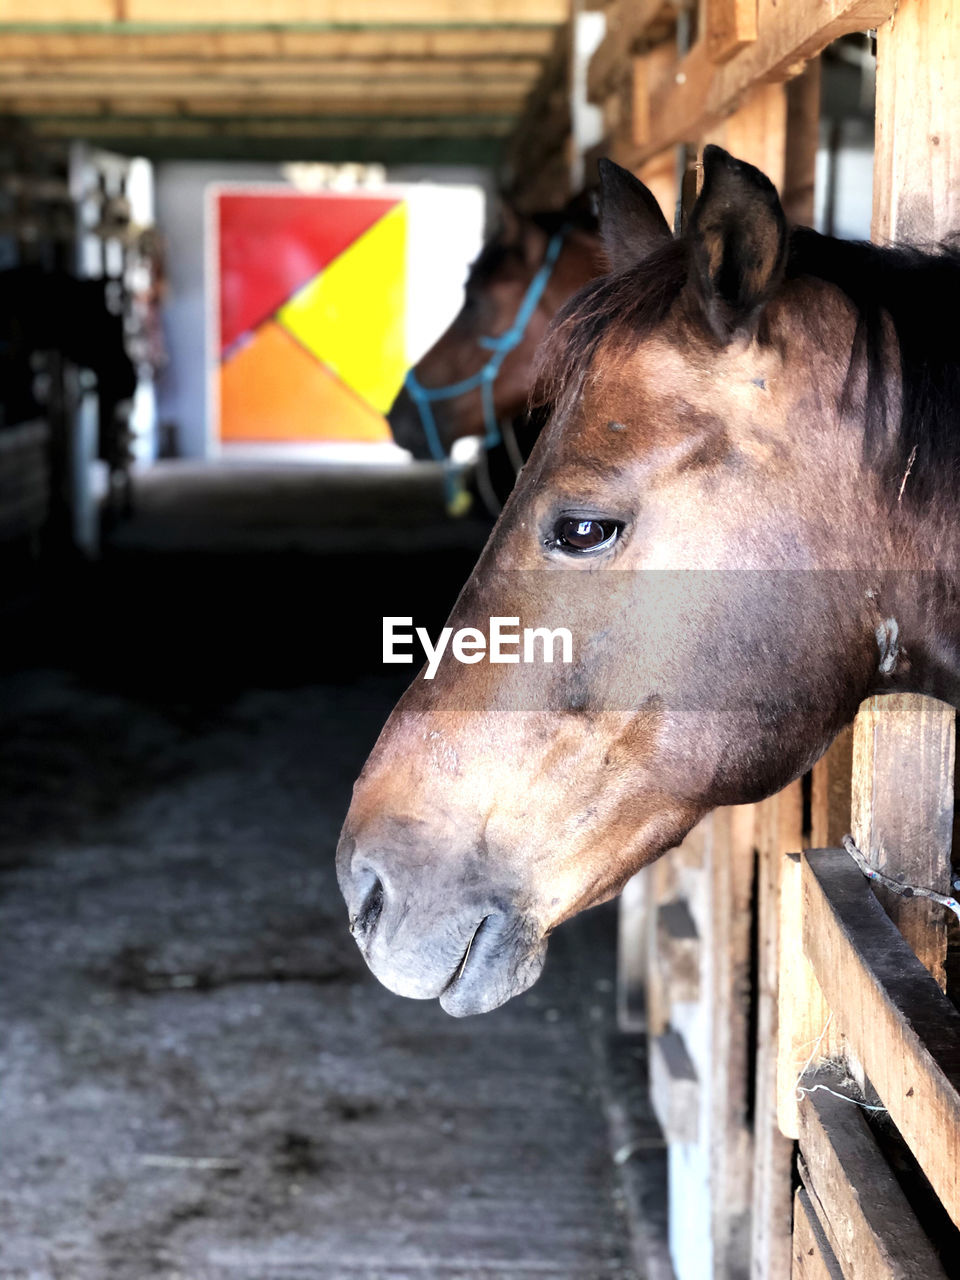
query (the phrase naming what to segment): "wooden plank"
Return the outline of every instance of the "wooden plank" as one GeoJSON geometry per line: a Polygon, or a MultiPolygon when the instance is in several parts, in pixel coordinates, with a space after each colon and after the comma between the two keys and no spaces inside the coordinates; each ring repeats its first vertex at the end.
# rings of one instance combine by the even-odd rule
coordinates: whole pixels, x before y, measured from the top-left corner
{"type": "Polygon", "coordinates": [[[676,1031],[670,1029],[650,1039],[650,1094],[653,1108],[667,1141],[671,1143],[693,1143],[697,1141],[699,1125],[699,1085],[693,1063],[681,1037],[676,1031]]]}
{"type": "Polygon", "coordinates": [[[945,996],[880,905],[852,858],[842,850],[812,850],[803,860],[803,946],[837,1022],[866,1071],[873,1085],[954,1223],[960,1223],[960,1012],[945,996]]]}
{"type": "MultiPolygon", "coordinates": [[[[641,145],[654,134],[655,122],[650,118],[651,85],[660,81],[667,68],[674,64],[676,57],[676,43],[672,40],[664,42],[646,54],[634,60],[632,103],[632,137],[635,144],[641,145]]],[[[672,214],[667,220],[672,226],[673,220],[672,214]]]]}
{"type": "Polygon", "coordinates": [[[879,26],[877,36],[876,136],[873,201],[873,237],[880,240],[935,241],[960,227],[960,81],[960,14],[952,0],[900,0],[890,21],[879,26]]]}
{"type": "Polygon", "coordinates": [[[315,87],[318,81],[345,80],[460,78],[466,81],[501,80],[531,82],[541,73],[541,59],[498,58],[489,56],[473,58],[455,57],[377,58],[344,57],[324,59],[219,59],[212,63],[201,59],[165,58],[88,59],[78,62],[71,59],[38,59],[26,60],[4,57],[0,63],[0,85],[30,80],[61,79],[84,87],[91,80],[107,83],[154,79],[214,83],[233,80],[272,86],[276,81],[305,82],[315,87]]]}
{"type": "MultiPolygon", "coordinates": [[[[87,138],[134,140],[141,137],[146,142],[160,140],[257,139],[283,142],[298,139],[304,140],[425,139],[432,140],[450,138],[466,140],[509,137],[514,120],[473,116],[468,119],[436,117],[428,120],[409,120],[394,116],[386,119],[375,115],[366,119],[319,118],[218,120],[159,116],[154,119],[88,116],[84,119],[83,132],[87,138]]],[[[75,138],[77,132],[76,117],[41,117],[31,118],[31,130],[37,136],[61,139],[75,138]]]]}
{"type": "MultiPolygon", "coordinates": [[[[832,1022],[821,991],[802,949],[802,902],[799,854],[803,839],[801,811],[798,824],[800,839],[795,849],[785,849],[780,860],[777,996],[776,1095],[777,1126],[784,1137],[796,1138],[798,1128],[796,1080],[808,1059],[836,1052],[840,1038],[832,1022]]],[[[780,186],[786,206],[807,208],[812,221],[813,181],[819,135],[819,59],[807,71],[787,86],[766,85],[752,91],[751,95],[766,94],[763,110],[772,125],[772,136],[761,132],[761,137],[735,137],[731,128],[738,115],[733,116],[726,129],[726,144],[738,155],[760,166],[780,186]],[[784,136],[779,151],[770,147],[768,136],[778,139],[781,128],[784,136]]]]}
{"type": "Polygon", "coordinates": [[[294,58],[330,61],[345,58],[544,58],[552,51],[555,32],[552,26],[509,27],[482,26],[446,28],[410,27],[396,28],[354,27],[313,30],[273,28],[148,31],[115,28],[82,31],[26,31],[5,29],[0,22],[0,52],[5,60],[85,62],[99,60],[134,60],[187,59],[214,62],[224,59],[262,60],[294,58]]]}
{"type": "Polygon", "coordinates": [[[758,31],[758,0],[706,0],[706,26],[705,39],[710,60],[716,63],[726,62],[743,48],[757,39],[758,31]]]}
{"type": "Polygon", "coordinates": [[[5,0],[4,21],[52,24],[67,22],[106,22],[122,18],[132,23],[195,24],[204,23],[249,24],[286,23],[324,24],[401,23],[405,24],[499,22],[510,24],[537,23],[562,23],[568,16],[567,0],[44,0],[43,5],[30,5],[29,0],[5,0]]]}
{"type": "Polygon", "coordinates": [[[797,1189],[794,1199],[794,1228],[792,1242],[792,1253],[791,1280],[845,1280],[838,1263],[820,1224],[807,1192],[802,1187],[797,1189]]]}
{"type": "Polygon", "coordinates": [[[238,119],[248,115],[281,117],[364,116],[380,117],[393,115],[438,118],[446,114],[461,116],[515,116],[523,103],[516,96],[480,97],[471,94],[459,96],[447,95],[426,98],[421,94],[395,95],[391,93],[380,97],[356,95],[251,100],[244,97],[189,99],[155,98],[65,98],[0,94],[0,108],[16,115],[102,116],[110,113],[147,116],[180,116],[185,114],[209,118],[223,117],[238,119]]]}
{"type": "Polygon", "coordinates": [[[753,1058],[750,985],[754,864],[755,805],[717,810],[712,816],[712,839],[709,852],[709,955],[703,957],[704,976],[701,984],[710,1020],[709,1079],[701,1086],[709,1090],[710,1227],[715,1274],[726,1277],[745,1274],[749,1265],[752,1190],[753,1140],[750,1124],[750,1068],[753,1058]]]}
{"type": "Polygon", "coordinates": [[[834,1072],[823,1072],[807,1078],[808,1089],[800,1107],[800,1142],[809,1188],[828,1220],[827,1233],[846,1280],[945,1280],[945,1274],[936,1255],[876,1143],[859,1107],[826,1091],[837,1087],[837,1078],[834,1072]]]}
{"type": "Polygon", "coordinates": [[[783,81],[800,72],[803,64],[839,36],[871,27],[885,20],[894,8],[895,0],[794,0],[788,7],[773,0],[758,0],[758,39],[722,66],[713,64],[704,41],[699,41],[686,56],[651,85],[648,117],[656,123],[648,138],[637,141],[636,164],[675,143],[695,141],[735,108],[740,98],[750,88],[763,81],[783,81]]]}
{"type": "Polygon", "coordinates": [[[797,1081],[807,1066],[813,1067],[822,1060],[842,1054],[842,1039],[810,963],[803,950],[803,907],[801,859],[798,852],[781,860],[777,1070],[777,1122],[782,1134],[795,1140],[800,1134],[797,1081]]]}
{"type": "Polygon", "coordinates": [[[782,187],[786,153],[787,103],[785,87],[782,83],[759,84],[747,94],[740,109],[704,135],[703,144],[711,142],[724,147],[734,155],[760,168],[778,188],[782,187]]]}
{"type": "MultiPolygon", "coordinates": [[[[911,693],[870,698],[861,707],[854,726],[851,828],[856,844],[870,863],[894,879],[950,894],[955,730],[955,710],[943,703],[911,693]]],[[[917,955],[944,987],[948,920],[942,907],[922,898],[906,898],[878,887],[876,894],[917,955]]]]}
{"type": "Polygon", "coordinates": [[[618,90],[630,73],[629,56],[636,51],[639,44],[655,44],[668,37],[679,6],[669,0],[622,0],[609,13],[605,35],[592,57],[587,72],[587,100],[600,104],[610,93],[618,90]]]}
{"type": "Polygon", "coordinates": [[[811,782],[811,842],[814,847],[840,847],[844,836],[850,833],[853,736],[852,723],[840,732],[825,754],[813,767],[811,782]]]}
{"type": "Polygon", "coordinates": [[[3,22],[113,22],[119,17],[117,0],[46,0],[42,6],[27,0],[5,0],[0,15],[3,22]]]}
{"type": "Polygon", "coordinates": [[[505,79],[477,80],[452,75],[441,79],[430,77],[382,80],[377,76],[342,80],[324,77],[262,79],[258,77],[238,78],[194,78],[136,77],[118,80],[53,77],[10,82],[0,76],[0,97],[23,93],[35,99],[50,98],[68,102],[72,96],[84,98],[95,96],[108,100],[120,97],[216,99],[225,98],[245,98],[250,109],[264,101],[280,101],[289,99],[337,101],[356,98],[367,101],[381,97],[429,101],[467,95],[478,101],[484,98],[509,98],[522,105],[530,85],[511,77],[505,79]]]}
{"type": "Polygon", "coordinates": [[[787,144],[785,150],[785,168],[781,194],[781,201],[788,222],[795,225],[812,226],[814,218],[814,196],[816,161],[819,144],[821,91],[821,65],[819,57],[810,62],[802,73],[788,82],[787,89],[787,144]]]}
{"type": "Polygon", "coordinates": [[[792,1143],[781,1133],[777,1122],[778,1100],[778,1035],[779,939],[781,867],[787,853],[796,851],[802,843],[802,788],[798,781],[757,807],[760,819],[757,832],[758,865],[757,888],[757,1008],[754,1122],[755,1157],[753,1174],[752,1269],[754,1275],[772,1279],[789,1273],[791,1243],[792,1143]]]}

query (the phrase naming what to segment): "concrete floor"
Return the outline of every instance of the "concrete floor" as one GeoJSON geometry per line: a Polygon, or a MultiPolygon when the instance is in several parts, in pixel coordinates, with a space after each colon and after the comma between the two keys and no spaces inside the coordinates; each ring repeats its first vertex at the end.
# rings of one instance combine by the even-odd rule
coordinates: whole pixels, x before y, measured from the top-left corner
{"type": "MultiPolygon", "coordinates": [[[[399,1000],[369,977],[346,929],[331,858],[353,779],[399,688],[373,662],[374,645],[358,641],[349,660],[339,656],[316,605],[360,579],[366,603],[353,606],[359,626],[372,627],[390,590],[444,611],[474,555],[476,534],[438,536],[446,557],[430,550],[422,517],[412,546],[397,540],[392,493],[357,488],[349,519],[366,531],[357,556],[343,549],[343,477],[301,476],[318,510],[338,512],[336,547],[301,558],[279,551],[211,556],[201,537],[202,480],[189,493],[196,546],[186,545],[172,476],[169,487],[125,530],[107,561],[34,610],[30,644],[10,647],[0,689],[0,1269],[1,1280],[402,1280],[661,1277],[663,1151],[643,1093],[643,1048],[612,1033],[613,912],[604,908],[557,932],[545,976],[530,993],[490,1015],[456,1022],[434,1004],[399,1000]]],[[[271,521],[245,488],[245,522],[271,521]]],[[[224,530],[217,479],[207,518],[224,530]]]]}

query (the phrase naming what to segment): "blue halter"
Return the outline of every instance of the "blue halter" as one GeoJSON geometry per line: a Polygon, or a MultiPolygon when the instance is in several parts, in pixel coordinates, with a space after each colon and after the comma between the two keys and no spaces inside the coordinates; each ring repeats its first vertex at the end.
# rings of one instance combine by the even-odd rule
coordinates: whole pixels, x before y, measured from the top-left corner
{"type": "Polygon", "coordinates": [[[511,327],[502,335],[478,338],[479,345],[493,354],[478,372],[458,382],[434,388],[423,387],[412,368],[406,374],[405,386],[417,407],[426,440],[433,460],[445,464],[445,488],[449,507],[456,504],[459,476],[442,444],[432,408],[432,403],[455,398],[481,388],[485,433],[482,447],[488,450],[500,443],[501,435],[494,404],[494,385],[506,357],[522,342],[531,319],[543,296],[561,252],[567,229],[562,229],[551,238],[543,261],[530,283],[511,327]]]}

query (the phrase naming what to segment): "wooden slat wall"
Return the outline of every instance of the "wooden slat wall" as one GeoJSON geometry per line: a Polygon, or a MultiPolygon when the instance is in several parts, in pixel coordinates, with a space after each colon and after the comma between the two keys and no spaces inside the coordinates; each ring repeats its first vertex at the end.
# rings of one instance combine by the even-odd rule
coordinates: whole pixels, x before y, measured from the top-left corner
{"type": "MultiPolygon", "coordinates": [[[[728,838],[732,858],[756,848],[756,1079],[751,1157],[752,1223],[748,1264],[723,1249],[730,1222],[716,1217],[716,1200],[736,1199],[743,1188],[717,1163],[711,1188],[711,1280],[748,1274],[754,1279],[916,1280],[943,1276],[943,1268],[854,1102],[858,1086],[888,1111],[954,1222],[960,1212],[960,1052],[956,1008],[942,996],[946,929],[944,909],[922,900],[875,894],[848,854],[835,848],[851,829],[870,860],[896,878],[949,893],[956,727],[954,711],[918,696],[872,699],[815,768],[809,783],[809,841],[833,850],[803,858],[799,790],[755,807],[747,826],[728,838]],[[801,1189],[792,1197],[791,1175],[798,1138],[801,1189]]],[[[819,67],[807,60],[841,34],[878,27],[877,128],[873,230],[875,239],[933,241],[960,227],[960,12],[945,0],[755,0],[704,0],[698,42],[680,58],[672,34],[649,41],[637,26],[618,60],[608,40],[589,75],[594,98],[606,107],[609,152],[643,177],[663,181],[661,204],[676,196],[676,174],[690,168],[694,147],[713,140],[757,164],[779,183],[790,220],[810,221],[819,109],[819,67]],[[628,82],[623,79],[628,52],[634,54],[628,82]]],[[[671,1018],[654,931],[649,932],[646,965],[653,1012],[662,1034],[671,1018]]],[[[732,942],[721,929],[700,940],[701,999],[717,1000],[717,989],[702,978],[725,970],[715,948],[732,942]]],[[[719,1056],[739,1066],[746,1043],[734,1021],[731,1036],[713,1041],[719,1056]]],[[[702,1117],[714,1074],[727,1086],[731,1073],[714,1061],[706,1079],[698,1062],[702,1117]]],[[[659,883],[652,876],[647,885],[647,917],[656,919],[659,883]]],[[[706,838],[720,848],[710,824],[727,821],[720,813],[704,824],[706,838]]],[[[692,1271],[685,1255],[679,1268],[680,1280],[709,1273],[692,1271]]],[[[694,1185],[671,1187],[681,1199],[694,1185]]]]}

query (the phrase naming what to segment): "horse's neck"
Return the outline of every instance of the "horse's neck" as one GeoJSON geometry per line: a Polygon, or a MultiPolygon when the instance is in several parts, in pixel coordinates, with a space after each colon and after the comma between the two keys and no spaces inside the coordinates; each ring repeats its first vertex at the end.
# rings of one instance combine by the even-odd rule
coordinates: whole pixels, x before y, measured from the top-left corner
{"type": "Polygon", "coordinates": [[[960,520],[946,519],[944,513],[936,512],[926,521],[920,515],[912,537],[913,549],[905,558],[903,564],[884,576],[882,625],[894,624],[897,649],[893,683],[906,691],[929,693],[960,708],[960,520]]]}

